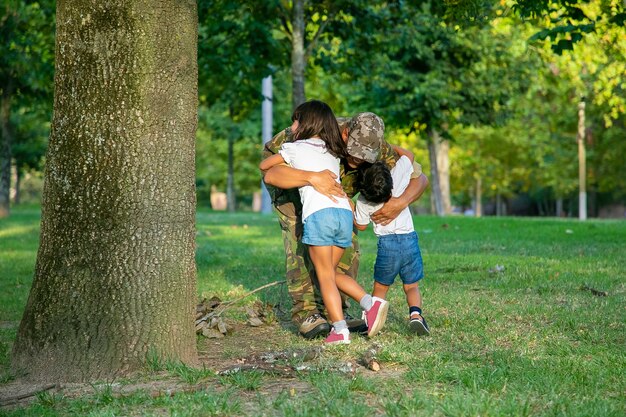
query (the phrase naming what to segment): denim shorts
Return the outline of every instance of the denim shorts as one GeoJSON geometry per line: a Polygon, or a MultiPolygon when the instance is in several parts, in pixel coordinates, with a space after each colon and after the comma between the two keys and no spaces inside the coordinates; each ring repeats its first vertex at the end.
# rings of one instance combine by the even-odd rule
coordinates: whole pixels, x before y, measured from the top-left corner
{"type": "Polygon", "coordinates": [[[423,263],[421,253],[418,242],[418,237],[416,232],[404,234],[383,235],[378,238],[378,249],[376,261],[374,269],[374,277],[375,281],[381,284],[389,286],[393,284],[395,277],[399,274],[404,284],[412,284],[423,278],[423,263]]]}
{"type": "Polygon", "coordinates": [[[314,246],[338,246],[344,248],[350,247],[352,243],[353,221],[353,215],[351,210],[336,208],[326,208],[313,213],[304,220],[304,230],[302,240],[303,243],[314,246]]]}

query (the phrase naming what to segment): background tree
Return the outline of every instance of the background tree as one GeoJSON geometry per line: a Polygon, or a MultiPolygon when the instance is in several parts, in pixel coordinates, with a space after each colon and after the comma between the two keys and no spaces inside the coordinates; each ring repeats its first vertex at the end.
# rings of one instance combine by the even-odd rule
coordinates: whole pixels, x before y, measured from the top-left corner
{"type": "Polygon", "coordinates": [[[324,46],[330,43],[347,39],[353,36],[365,35],[365,31],[352,31],[349,23],[356,15],[360,15],[365,8],[366,3],[362,1],[322,0],[294,0],[292,1],[281,1],[277,3],[281,23],[280,27],[284,35],[284,39],[290,42],[291,56],[292,98],[292,110],[302,103],[306,101],[305,84],[307,70],[310,65],[325,55],[318,49],[325,49],[324,46]]]}
{"type": "Polygon", "coordinates": [[[197,358],[193,320],[196,298],[194,251],[195,228],[194,149],[197,100],[197,13],[195,1],[120,0],[105,2],[57,1],[57,49],[53,122],[46,164],[40,244],[33,283],[13,351],[13,365],[38,380],[68,381],[100,379],[121,375],[141,367],[149,352],[174,360],[192,362],[197,358]]]}
{"type": "Polygon", "coordinates": [[[16,109],[16,98],[21,95],[45,99],[45,95],[51,91],[53,62],[54,10],[53,2],[47,1],[36,2],[18,1],[8,1],[0,9],[0,77],[0,217],[7,217],[10,212],[11,165],[13,157],[12,147],[15,143],[15,126],[11,124],[11,115],[16,109]]]}
{"type": "MultiPolygon", "coordinates": [[[[226,191],[229,211],[236,210],[235,144],[245,139],[244,133],[249,130],[242,126],[254,113],[259,112],[261,101],[261,80],[273,72],[271,65],[278,66],[286,62],[278,41],[274,38],[272,30],[278,23],[276,15],[277,2],[234,2],[223,0],[199,2],[199,32],[200,102],[204,113],[215,115],[215,119],[203,125],[205,119],[201,119],[201,133],[210,133],[199,137],[199,148],[214,148],[215,144],[207,144],[208,140],[226,140],[227,147],[225,172],[226,176],[226,191]]],[[[203,161],[214,167],[201,167],[200,173],[223,166],[214,156],[203,161]]],[[[208,180],[201,177],[200,183],[208,180]]],[[[246,175],[238,170],[238,175],[246,175]]],[[[257,130],[260,137],[260,125],[257,130]]]]}
{"type": "Polygon", "coordinates": [[[602,34],[605,30],[623,29],[626,18],[625,5],[622,0],[515,0],[509,3],[524,19],[543,19],[548,26],[537,32],[531,39],[538,40],[548,40],[552,51],[559,55],[568,50],[573,50],[575,44],[584,38],[586,34],[595,33],[602,34]]]}
{"type": "Polygon", "coordinates": [[[29,102],[21,100],[22,104],[13,114],[11,121],[15,139],[12,151],[15,169],[14,198],[14,204],[19,204],[21,199],[21,182],[26,172],[43,170],[43,166],[44,158],[47,147],[47,139],[49,135],[49,122],[42,122],[45,120],[50,120],[51,112],[48,106],[48,100],[36,100],[29,102]]]}
{"type": "Polygon", "coordinates": [[[610,126],[618,117],[626,112],[626,102],[621,80],[622,75],[626,70],[624,30],[626,15],[623,2],[614,0],[573,1],[561,0],[539,6],[532,1],[521,2],[516,6],[522,15],[534,17],[544,29],[537,33],[530,40],[548,41],[552,51],[559,55],[558,64],[559,72],[565,73],[576,92],[575,105],[579,110],[577,117],[580,121],[578,137],[579,181],[579,218],[585,219],[589,208],[587,189],[591,187],[591,198],[595,201],[594,166],[587,167],[587,134],[598,128],[587,129],[584,121],[590,109],[589,105],[606,104],[611,110],[604,115],[605,126],[610,126]]]}
{"type": "MultiPolygon", "coordinates": [[[[502,115],[509,96],[525,85],[522,78],[512,63],[513,57],[508,48],[509,38],[491,30],[488,18],[492,13],[492,4],[488,2],[477,2],[472,26],[462,27],[455,23],[459,13],[436,2],[427,2],[417,5],[394,1],[382,7],[374,6],[366,23],[381,29],[369,37],[358,38],[347,51],[353,61],[367,62],[359,76],[359,82],[368,93],[356,98],[381,112],[388,125],[423,130],[428,138],[431,187],[436,214],[448,214],[451,208],[448,175],[448,141],[451,127],[455,125],[495,124],[502,115]]],[[[355,26],[367,24],[356,20],[355,26]]],[[[464,9],[465,15],[473,10],[464,9]]]]}
{"type": "MultiPolygon", "coordinates": [[[[352,13],[358,13],[362,2],[344,1],[295,0],[291,1],[274,0],[260,3],[253,1],[233,2],[219,1],[200,1],[199,11],[200,19],[199,54],[201,103],[209,103],[219,111],[226,112],[227,118],[219,117],[227,124],[218,127],[216,123],[210,123],[206,130],[219,134],[211,136],[217,139],[225,136],[228,145],[226,190],[229,210],[235,210],[235,172],[234,165],[235,143],[246,140],[242,133],[248,131],[242,124],[258,111],[261,101],[260,87],[262,78],[275,72],[280,77],[284,77],[289,67],[291,75],[291,89],[292,105],[288,112],[306,100],[305,81],[309,66],[320,58],[320,51],[332,42],[355,34],[346,24],[352,13]]],[[[212,165],[220,165],[219,161],[209,161],[212,165]]],[[[279,104],[280,96],[276,96],[275,104],[279,104]]],[[[280,84],[282,80],[274,80],[280,84]]]]}

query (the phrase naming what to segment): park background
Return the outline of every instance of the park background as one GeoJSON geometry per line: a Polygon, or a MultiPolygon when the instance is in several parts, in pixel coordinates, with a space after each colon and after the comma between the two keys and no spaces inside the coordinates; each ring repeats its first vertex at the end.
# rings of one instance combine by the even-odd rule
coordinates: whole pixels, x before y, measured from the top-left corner
{"type": "MultiPolygon", "coordinates": [[[[374,111],[386,121],[386,140],[413,150],[432,184],[413,210],[417,213],[451,213],[579,217],[579,191],[586,191],[588,216],[622,218],[626,215],[626,140],[624,76],[626,69],[626,40],[623,23],[623,2],[615,0],[579,1],[470,1],[460,2],[373,3],[364,1],[258,2],[200,1],[198,50],[199,110],[196,150],[196,179],[198,206],[233,211],[259,209],[252,196],[261,190],[258,168],[263,142],[261,135],[262,78],[273,76],[273,133],[288,126],[293,105],[311,97],[328,102],[337,115],[349,116],[361,111],[374,111]],[[586,153],[582,189],[579,172],[581,146],[586,153]],[[302,13],[296,17],[292,7],[301,3],[302,13]]],[[[54,52],[54,2],[7,1],[3,11],[0,66],[2,101],[0,145],[0,216],[8,215],[10,204],[39,202],[52,107],[54,52]]]]}
{"type": "MultiPolygon", "coordinates": [[[[68,79],[53,73],[55,2],[5,1],[1,21],[2,42],[2,210],[0,229],[0,412],[10,415],[400,415],[505,415],[622,416],[626,407],[624,336],[624,220],[579,219],[579,150],[584,144],[589,215],[623,217],[624,181],[624,6],[622,1],[469,1],[463,2],[324,2],[198,2],[198,126],[195,146],[198,211],[187,197],[184,221],[158,210],[167,198],[145,199],[142,214],[158,212],[158,216],[128,216],[124,204],[146,189],[114,170],[103,172],[69,151],[53,153],[75,177],[61,205],[48,200],[48,229],[38,201],[52,106],[53,75],[62,94],[68,79]],[[348,349],[319,351],[319,342],[300,339],[288,321],[289,299],[282,281],[284,270],[280,231],[274,216],[251,212],[253,193],[259,190],[261,79],[272,74],[275,131],[287,125],[293,105],[313,96],[329,102],[342,116],[373,109],[386,120],[388,139],[415,152],[431,181],[430,193],[413,207],[428,275],[422,285],[433,337],[417,339],[407,332],[401,289],[396,286],[390,295],[392,312],[382,336],[372,341],[357,336],[348,349]],[[192,333],[180,340],[195,353],[200,365],[157,351],[175,338],[175,314],[215,297],[228,307],[218,324],[227,326],[220,339],[192,333]],[[47,349],[27,349],[69,330],[60,360],[46,362],[47,349]],[[43,316],[54,309],[61,318],[28,335],[19,331],[29,325],[28,312],[43,316]],[[114,367],[131,335],[144,343],[131,343],[132,374],[114,367]],[[26,352],[34,353],[27,369],[41,380],[29,383],[11,362],[26,352]],[[230,214],[210,209],[211,188],[228,195],[230,214]],[[453,207],[477,211],[477,201],[491,217],[448,216],[453,207]],[[57,298],[26,303],[37,283],[57,298]],[[383,370],[372,372],[362,360],[372,351],[383,370]],[[162,231],[185,232],[185,239],[158,241],[162,231]],[[449,156],[450,205],[445,196],[445,154],[449,156]],[[269,354],[279,358],[275,369],[261,360],[269,354]],[[10,182],[13,188],[20,203],[9,206],[10,182]],[[547,218],[510,217],[503,214],[542,214],[547,218]],[[195,248],[168,258],[162,251],[195,248]],[[189,294],[174,304],[168,297],[189,294]],[[85,347],[84,333],[96,341],[85,347]],[[264,366],[242,370],[241,363],[264,366]],[[255,314],[263,325],[251,326],[255,314]],[[271,283],[271,289],[249,294],[271,283]]],[[[89,22],[97,33],[121,40],[119,24],[130,21],[116,11],[161,4],[159,11],[195,17],[194,1],[58,2],[67,18],[85,10],[107,19],[89,22]]],[[[150,148],[148,158],[159,154],[157,168],[137,158],[129,166],[145,169],[139,178],[157,178],[155,185],[177,178],[174,172],[162,173],[159,168],[178,167],[193,186],[192,164],[163,163],[161,149],[150,148]]],[[[109,108],[93,112],[108,141],[99,155],[110,156],[113,146],[124,147],[123,135],[116,135],[118,100],[108,100],[109,108]]],[[[359,282],[369,289],[375,253],[375,236],[364,232],[359,282]]],[[[57,124],[67,115],[90,116],[86,103],[69,101],[54,110],[57,124]]],[[[193,18],[167,33],[195,45],[193,18]]],[[[162,128],[194,114],[195,98],[184,115],[151,119],[162,128]]],[[[88,74],[95,79],[126,81],[106,68],[88,74]]],[[[86,100],[92,91],[114,94],[109,85],[82,84],[86,100]]],[[[192,90],[195,77],[186,81],[168,85],[178,92],[192,90]]],[[[114,52],[121,45],[111,42],[99,51],[114,52]]],[[[151,24],[155,34],[173,26],[151,24]]],[[[116,54],[103,54],[106,62],[118,63],[116,54]]],[[[83,40],[72,38],[64,45],[81,46],[83,40]]],[[[175,201],[192,187],[171,193],[175,201]]],[[[170,142],[164,142],[165,152],[178,150],[170,142]]],[[[191,149],[194,134],[181,148],[191,149]]]]}

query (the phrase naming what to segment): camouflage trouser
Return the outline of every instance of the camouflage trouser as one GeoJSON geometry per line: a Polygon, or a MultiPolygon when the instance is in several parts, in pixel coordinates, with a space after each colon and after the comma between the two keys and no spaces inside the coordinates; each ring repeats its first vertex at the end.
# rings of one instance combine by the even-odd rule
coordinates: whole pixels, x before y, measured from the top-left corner
{"type": "MultiPolygon", "coordinates": [[[[282,231],[286,260],[286,277],[289,293],[293,301],[292,318],[295,322],[300,323],[311,314],[324,312],[324,307],[314,267],[310,259],[307,246],[301,242],[303,229],[300,209],[290,202],[275,206],[282,231]]],[[[360,252],[358,244],[357,235],[353,232],[352,246],[347,248],[338,266],[338,271],[346,274],[356,279],[358,270],[360,252]]],[[[346,296],[342,294],[343,308],[348,308],[348,302],[346,296]]]]}

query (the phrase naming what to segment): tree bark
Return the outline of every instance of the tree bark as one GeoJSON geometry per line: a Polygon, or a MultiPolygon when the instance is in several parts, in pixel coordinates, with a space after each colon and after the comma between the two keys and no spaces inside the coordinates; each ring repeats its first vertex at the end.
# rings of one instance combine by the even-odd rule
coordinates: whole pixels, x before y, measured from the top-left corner
{"type": "Polygon", "coordinates": [[[444,216],[451,213],[450,191],[449,182],[449,160],[448,155],[449,145],[447,140],[442,140],[441,136],[435,129],[429,131],[430,140],[428,144],[431,180],[431,192],[436,214],[440,216],[444,216]]]}
{"type": "Polygon", "coordinates": [[[12,134],[10,124],[10,113],[11,101],[14,87],[10,79],[2,85],[2,94],[0,97],[0,218],[8,217],[10,214],[10,196],[11,174],[12,148],[12,134]]]}
{"type": "Polygon", "coordinates": [[[587,220],[587,204],[586,181],[586,163],[585,134],[585,101],[583,99],[578,105],[578,130],[577,135],[578,151],[579,173],[579,220],[587,220]]]}
{"type": "Polygon", "coordinates": [[[234,180],[234,144],[235,138],[230,135],[228,139],[228,162],[227,185],[227,208],[229,212],[236,212],[236,202],[234,180]]]}
{"type": "Polygon", "coordinates": [[[437,153],[437,166],[439,173],[439,180],[442,196],[443,209],[445,215],[450,215],[452,211],[450,191],[449,159],[449,140],[441,139],[436,147],[437,153]]]}
{"type": "Polygon", "coordinates": [[[294,110],[299,105],[306,101],[305,88],[305,58],[304,39],[305,33],[304,10],[304,0],[294,0],[292,14],[292,106],[294,110]]]}
{"type": "Polygon", "coordinates": [[[556,200],[556,207],[555,211],[556,217],[563,217],[563,199],[562,197],[558,197],[556,200]]]}
{"type": "Polygon", "coordinates": [[[196,301],[194,144],[197,119],[197,2],[189,0],[110,0],[106,2],[57,0],[56,63],[54,109],[45,173],[40,241],[33,283],[13,351],[14,370],[25,371],[33,380],[82,381],[118,377],[143,367],[148,353],[193,364],[197,358],[194,327],[194,314],[196,301]]]}
{"type": "Polygon", "coordinates": [[[15,185],[14,204],[16,205],[20,204],[21,200],[21,181],[23,176],[23,172],[20,168],[16,166],[15,173],[15,185]]]}
{"type": "Polygon", "coordinates": [[[479,175],[476,176],[475,201],[475,217],[482,217],[483,212],[482,203],[482,177],[479,175]]]}

